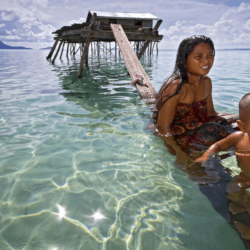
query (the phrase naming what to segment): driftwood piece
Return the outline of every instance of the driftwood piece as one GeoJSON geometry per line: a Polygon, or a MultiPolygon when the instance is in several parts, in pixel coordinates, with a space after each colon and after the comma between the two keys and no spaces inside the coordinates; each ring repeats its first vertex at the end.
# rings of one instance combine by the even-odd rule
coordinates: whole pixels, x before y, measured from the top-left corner
{"type": "Polygon", "coordinates": [[[111,24],[111,28],[113,32],[118,45],[122,54],[127,67],[131,77],[133,81],[139,78],[138,77],[138,76],[143,78],[143,83],[148,85],[148,87],[144,86],[141,86],[138,84],[135,85],[137,90],[139,94],[142,99],[151,99],[156,97],[157,93],[155,89],[149,79],[145,71],[141,65],[129,42],[129,41],[121,25],[117,24],[111,24]]]}

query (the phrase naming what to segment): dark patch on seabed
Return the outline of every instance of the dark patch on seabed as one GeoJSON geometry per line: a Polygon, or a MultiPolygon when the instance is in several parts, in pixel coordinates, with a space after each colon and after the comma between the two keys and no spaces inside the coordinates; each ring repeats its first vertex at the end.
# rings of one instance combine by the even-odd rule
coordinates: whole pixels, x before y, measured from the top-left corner
{"type": "Polygon", "coordinates": [[[224,167],[221,163],[218,157],[208,161],[206,168],[206,174],[212,173],[212,175],[216,174],[220,179],[215,183],[199,184],[200,191],[209,199],[214,208],[230,225],[238,234],[244,243],[245,247],[250,250],[250,240],[244,239],[239,231],[235,226],[235,222],[239,222],[250,227],[250,216],[248,212],[244,212],[236,214],[231,213],[229,209],[229,205],[231,201],[226,197],[227,190],[227,186],[232,179],[230,172],[232,171],[224,167]]]}

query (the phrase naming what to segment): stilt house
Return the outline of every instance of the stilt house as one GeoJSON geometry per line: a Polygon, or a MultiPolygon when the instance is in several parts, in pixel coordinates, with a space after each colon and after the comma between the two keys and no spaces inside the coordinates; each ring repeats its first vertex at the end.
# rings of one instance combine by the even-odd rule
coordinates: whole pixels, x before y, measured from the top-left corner
{"type": "Polygon", "coordinates": [[[82,76],[82,70],[84,63],[88,66],[88,58],[89,48],[91,48],[91,52],[98,55],[102,52],[110,53],[114,52],[115,54],[119,52],[120,45],[118,44],[119,48],[117,48],[117,43],[112,26],[117,25],[120,27],[119,29],[124,31],[129,42],[133,42],[132,46],[139,60],[143,54],[148,50],[148,54],[152,54],[155,47],[158,54],[158,42],[164,37],[158,34],[158,29],[162,22],[154,15],[147,13],[125,13],[111,12],[89,11],[85,22],[81,24],[74,24],[70,26],[64,26],[60,29],[59,29],[52,33],[55,34],[55,42],[47,58],[47,60],[51,58],[59,42],[59,44],[56,53],[52,60],[53,64],[62,46],[61,55],[62,55],[65,44],[67,44],[67,50],[66,54],[67,58],[69,53],[73,56],[79,49],[81,54],[81,61],[78,76],[82,76]],[[158,20],[154,26],[153,29],[153,20],[158,20]],[[76,44],[80,45],[76,51],[76,44]],[[114,48],[110,47],[114,46],[114,48]]]}

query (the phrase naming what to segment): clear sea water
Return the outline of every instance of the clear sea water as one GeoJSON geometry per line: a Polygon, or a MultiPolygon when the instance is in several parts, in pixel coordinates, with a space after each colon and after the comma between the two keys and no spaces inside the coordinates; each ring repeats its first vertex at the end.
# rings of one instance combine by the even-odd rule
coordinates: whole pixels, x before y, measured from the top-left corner
{"type": "MultiPolygon", "coordinates": [[[[76,79],[80,59],[79,55],[67,61],[65,57],[61,60],[57,59],[54,66],[45,58],[50,51],[0,50],[0,250],[31,250],[35,249],[58,250],[160,250],[246,249],[237,233],[213,207],[207,197],[202,194],[197,183],[188,179],[187,174],[177,169],[174,164],[175,157],[168,153],[161,139],[151,134],[146,127],[152,111],[141,101],[135,89],[129,85],[130,81],[123,58],[103,55],[99,58],[90,56],[89,68],[84,68],[82,79],[76,79]],[[65,216],[58,211],[66,211],[65,216]],[[92,214],[101,215],[99,219],[92,214]]],[[[238,113],[238,102],[245,93],[250,92],[250,72],[249,68],[250,50],[217,51],[214,65],[210,73],[213,84],[213,98],[216,112],[238,113]]],[[[142,64],[157,90],[173,69],[176,51],[160,50],[158,56],[146,57],[142,58],[142,64]]],[[[233,155],[222,163],[237,173],[236,161],[233,155]]]]}

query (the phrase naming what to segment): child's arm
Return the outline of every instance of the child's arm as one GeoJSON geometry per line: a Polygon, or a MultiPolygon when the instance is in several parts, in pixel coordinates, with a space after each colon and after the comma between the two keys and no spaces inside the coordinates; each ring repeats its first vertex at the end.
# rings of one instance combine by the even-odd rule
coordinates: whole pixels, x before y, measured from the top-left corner
{"type": "Polygon", "coordinates": [[[224,151],[234,146],[241,132],[235,132],[227,137],[215,143],[211,146],[209,148],[206,152],[204,152],[202,156],[198,158],[194,161],[195,163],[206,162],[209,158],[211,155],[216,154],[221,151],[224,151]]]}

